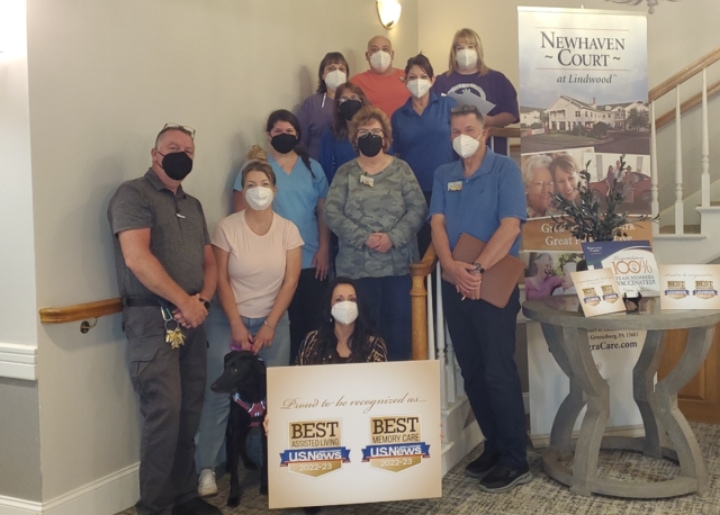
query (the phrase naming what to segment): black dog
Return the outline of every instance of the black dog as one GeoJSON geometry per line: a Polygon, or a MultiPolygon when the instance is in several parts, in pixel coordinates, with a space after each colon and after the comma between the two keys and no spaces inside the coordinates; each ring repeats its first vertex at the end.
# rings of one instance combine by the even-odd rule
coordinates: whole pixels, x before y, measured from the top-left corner
{"type": "Polygon", "coordinates": [[[227,505],[231,507],[238,506],[241,495],[238,472],[238,457],[241,457],[246,469],[257,469],[246,453],[246,440],[251,428],[260,425],[263,462],[261,469],[260,494],[268,494],[267,440],[262,424],[265,417],[266,379],[266,364],[250,351],[232,351],[224,357],[224,372],[211,386],[212,390],[219,393],[224,392],[231,393],[229,417],[226,430],[227,468],[231,475],[230,482],[230,490],[227,505]]]}

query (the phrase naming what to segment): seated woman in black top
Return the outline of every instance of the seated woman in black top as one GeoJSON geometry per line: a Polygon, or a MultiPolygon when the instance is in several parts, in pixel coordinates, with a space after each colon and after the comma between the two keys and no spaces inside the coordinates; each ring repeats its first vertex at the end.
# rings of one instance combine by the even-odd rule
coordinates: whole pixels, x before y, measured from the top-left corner
{"type": "Polygon", "coordinates": [[[323,306],[322,322],[318,330],[308,333],[301,345],[297,359],[297,365],[310,365],[336,363],[387,362],[387,353],[385,343],[370,327],[354,282],[348,278],[338,277],[329,283],[323,306]]]}

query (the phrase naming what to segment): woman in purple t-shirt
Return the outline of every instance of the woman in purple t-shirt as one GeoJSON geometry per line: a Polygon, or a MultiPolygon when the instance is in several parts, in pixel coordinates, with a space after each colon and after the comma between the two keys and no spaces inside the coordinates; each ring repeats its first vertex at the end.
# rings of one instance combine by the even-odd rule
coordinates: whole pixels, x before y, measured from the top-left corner
{"type": "Polygon", "coordinates": [[[326,130],[331,128],[333,120],[335,92],[338,86],[346,82],[350,72],[349,65],[341,52],[328,52],[319,64],[318,75],[319,84],[316,92],[307,98],[303,103],[297,113],[297,117],[300,123],[302,138],[301,142],[309,155],[314,159],[319,160],[321,139],[326,130]]]}
{"type": "MultiPolygon", "coordinates": [[[[472,104],[477,106],[481,113],[485,113],[485,127],[504,127],[519,120],[519,111],[516,91],[512,84],[501,72],[488,68],[484,61],[482,43],[478,34],[472,29],[464,28],[456,32],[451,46],[448,71],[436,77],[432,90],[435,94],[452,96],[459,104],[472,104]]],[[[496,153],[507,154],[507,138],[494,137],[489,140],[489,144],[496,153]]]]}

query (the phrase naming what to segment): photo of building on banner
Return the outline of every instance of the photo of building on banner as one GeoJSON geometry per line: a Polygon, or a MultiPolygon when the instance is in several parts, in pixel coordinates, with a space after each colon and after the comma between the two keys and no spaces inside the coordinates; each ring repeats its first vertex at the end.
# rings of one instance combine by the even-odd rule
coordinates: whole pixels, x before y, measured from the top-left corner
{"type": "MultiPolygon", "coordinates": [[[[647,30],[645,17],[605,11],[519,8],[520,101],[521,119],[521,165],[526,192],[528,221],[523,228],[523,251],[580,251],[580,242],[567,231],[558,231],[551,217],[561,214],[556,195],[572,202],[580,202],[576,184],[582,180],[580,170],[589,172],[587,187],[603,209],[607,209],[606,198],[613,180],[618,182],[622,198],[617,209],[630,214],[647,214],[651,213],[650,162],[650,134],[647,77],[647,30]]],[[[628,239],[651,239],[649,221],[629,226],[623,231],[628,239]]]]}

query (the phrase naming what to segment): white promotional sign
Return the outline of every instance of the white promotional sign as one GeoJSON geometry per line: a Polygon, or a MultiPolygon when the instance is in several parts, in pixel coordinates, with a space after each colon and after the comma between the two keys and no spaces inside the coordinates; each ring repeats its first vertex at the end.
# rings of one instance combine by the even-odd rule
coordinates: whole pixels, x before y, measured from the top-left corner
{"type": "Polygon", "coordinates": [[[338,505],[436,497],[442,496],[440,404],[440,374],[439,361],[421,361],[282,367],[271,367],[267,369],[269,432],[268,440],[269,504],[270,509],[309,506],[338,505]]]}
{"type": "Polygon", "coordinates": [[[720,265],[660,265],[661,309],[720,309],[720,298],[717,291],[720,286],[720,265]]]}

